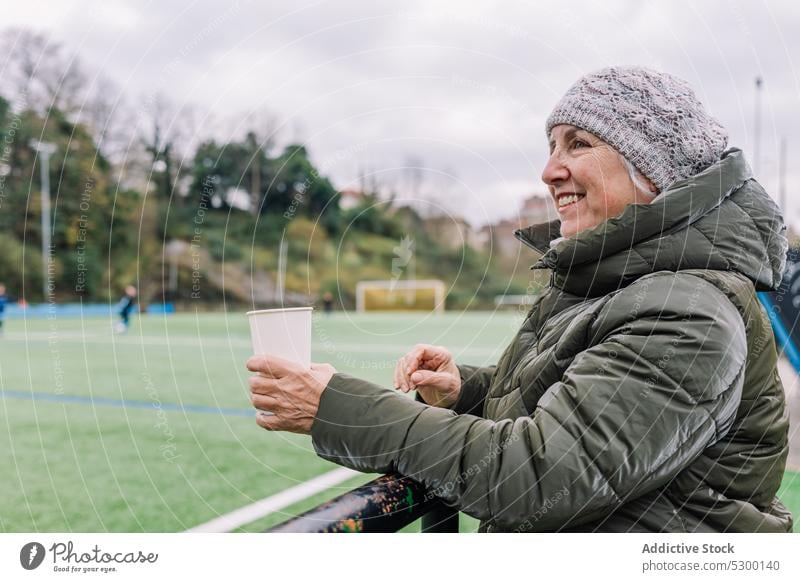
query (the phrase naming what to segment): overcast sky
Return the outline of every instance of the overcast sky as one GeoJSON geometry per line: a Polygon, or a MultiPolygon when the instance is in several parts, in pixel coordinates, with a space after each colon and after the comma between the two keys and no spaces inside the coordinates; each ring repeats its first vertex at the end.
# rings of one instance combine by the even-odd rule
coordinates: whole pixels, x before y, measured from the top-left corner
{"type": "Polygon", "coordinates": [[[791,160],[800,160],[800,3],[793,1],[658,1],[548,2],[514,1],[460,2],[355,0],[345,1],[272,0],[265,2],[75,0],[4,0],[2,25],[23,26],[46,32],[79,55],[89,72],[101,72],[118,83],[133,103],[162,91],[178,104],[192,106],[203,115],[226,114],[226,122],[235,125],[253,111],[270,110],[281,124],[279,141],[302,140],[339,188],[357,186],[359,170],[371,171],[380,185],[404,189],[410,180],[402,168],[410,162],[424,166],[422,192],[428,200],[477,224],[514,215],[522,197],[544,190],[539,176],[547,157],[543,121],[560,96],[582,74],[612,64],[642,64],[687,78],[709,109],[729,129],[731,145],[741,147],[752,158],[756,74],[764,76],[761,159],[757,176],[777,200],[780,137],[787,137],[789,166],[787,177],[790,222],[800,222],[800,168],[791,160]]]}

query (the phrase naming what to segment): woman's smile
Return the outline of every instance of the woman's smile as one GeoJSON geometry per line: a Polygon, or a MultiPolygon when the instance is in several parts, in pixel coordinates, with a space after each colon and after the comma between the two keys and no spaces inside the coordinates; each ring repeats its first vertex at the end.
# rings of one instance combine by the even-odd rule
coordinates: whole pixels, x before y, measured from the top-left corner
{"type": "Polygon", "coordinates": [[[550,155],[542,174],[542,179],[549,188],[561,221],[561,236],[570,237],[621,213],[629,205],[635,203],[649,203],[655,194],[638,191],[627,169],[623,158],[615,149],[590,132],[568,124],[560,124],[553,127],[550,134],[550,155]]]}
{"type": "Polygon", "coordinates": [[[568,192],[563,192],[556,195],[556,204],[559,215],[564,219],[565,215],[579,211],[586,196],[584,193],[568,192]]]}

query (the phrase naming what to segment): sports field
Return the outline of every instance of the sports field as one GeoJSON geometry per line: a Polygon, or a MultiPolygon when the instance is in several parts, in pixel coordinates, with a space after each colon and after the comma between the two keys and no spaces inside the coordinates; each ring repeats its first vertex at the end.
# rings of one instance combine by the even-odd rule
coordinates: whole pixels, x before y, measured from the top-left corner
{"type": "MultiPolygon", "coordinates": [[[[137,317],[129,335],[115,336],[109,319],[7,320],[4,337],[0,338],[0,436],[0,531],[75,531],[154,532],[187,530],[338,468],[316,457],[307,436],[268,433],[256,426],[249,403],[244,362],[251,352],[247,322],[243,313],[137,317]]],[[[339,370],[389,386],[396,359],[418,341],[448,346],[463,363],[493,363],[522,320],[518,312],[435,315],[314,315],[314,361],[329,362],[339,370]]],[[[233,531],[260,531],[374,477],[357,475],[339,484],[237,528],[233,531]]],[[[788,473],[781,496],[800,516],[800,475],[788,473]]],[[[474,531],[478,522],[462,514],[461,531],[474,531]]]]}

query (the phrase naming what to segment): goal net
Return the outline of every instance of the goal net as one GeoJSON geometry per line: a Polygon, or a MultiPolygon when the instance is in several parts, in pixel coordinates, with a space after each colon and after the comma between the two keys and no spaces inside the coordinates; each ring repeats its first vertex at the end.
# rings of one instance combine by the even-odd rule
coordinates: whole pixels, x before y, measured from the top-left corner
{"type": "Polygon", "coordinates": [[[392,281],[387,280],[383,281],[362,281],[357,283],[356,290],[356,307],[358,312],[375,311],[431,311],[439,313],[444,311],[445,295],[445,286],[443,282],[438,280],[404,280],[392,281]]]}

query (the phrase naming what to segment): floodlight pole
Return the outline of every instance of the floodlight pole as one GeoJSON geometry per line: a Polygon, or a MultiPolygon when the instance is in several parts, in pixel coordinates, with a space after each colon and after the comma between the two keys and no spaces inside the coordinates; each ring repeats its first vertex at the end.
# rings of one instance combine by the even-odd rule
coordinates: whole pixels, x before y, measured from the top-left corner
{"type": "Polygon", "coordinates": [[[782,137],[780,144],[779,163],[779,172],[778,170],[779,184],[778,190],[780,206],[785,218],[788,222],[787,214],[788,215],[786,192],[786,153],[787,148],[786,137],[782,137]]]}
{"type": "Polygon", "coordinates": [[[281,238],[279,246],[278,258],[277,281],[277,286],[278,298],[281,306],[284,306],[285,300],[285,281],[286,273],[287,251],[287,246],[285,236],[285,230],[284,233],[284,237],[281,238]]]}
{"type": "Polygon", "coordinates": [[[756,179],[760,179],[760,149],[761,119],[761,92],[763,81],[761,77],[757,76],[755,79],[755,86],[756,90],[755,95],[755,109],[754,132],[754,152],[753,167],[756,179]]]}
{"type": "Polygon", "coordinates": [[[50,206],[49,157],[55,152],[56,148],[55,144],[31,140],[30,145],[37,153],[41,158],[40,162],[41,182],[41,218],[42,240],[43,274],[43,297],[46,302],[48,296],[50,268],[51,258],[51,229],[50,206]]]}

